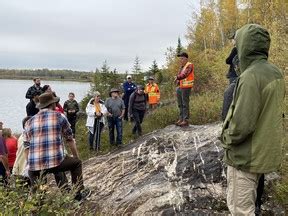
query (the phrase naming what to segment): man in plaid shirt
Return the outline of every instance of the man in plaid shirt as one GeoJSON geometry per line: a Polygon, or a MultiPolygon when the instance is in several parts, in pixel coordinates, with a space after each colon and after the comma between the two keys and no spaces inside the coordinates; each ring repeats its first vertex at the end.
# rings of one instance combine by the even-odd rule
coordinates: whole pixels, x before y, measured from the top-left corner
{"type": "MultiPolygon", "coordinates": [[[[80,200],[91,194],[90,189],[84,189],[82,173],[82,162],[79,157],[72,131],[69,123],[66,117],[60,113],[55,111],[56,104],[60,99],[59,97],[55,97],[50,93],[45,93],[39,96],[39,103],[36,107],[40,109],[40,112],[31,118],[25,125],[24,140],[25,151],[28,157],[29,175],[31,182],[33,191],[35,191],[35,187],[37,180],[42,176],[48,173],[56,173],[70,171],[71,173],[72,184],[77,186],[78,191],[75,197],[76,200],[80,200]],[[64,149],[64,142],[65,140],[71,150],[73,157],[65,156],[64,149]]],[[[61,184],[61,182],[57,182],[57,184],[61,184]]]]}

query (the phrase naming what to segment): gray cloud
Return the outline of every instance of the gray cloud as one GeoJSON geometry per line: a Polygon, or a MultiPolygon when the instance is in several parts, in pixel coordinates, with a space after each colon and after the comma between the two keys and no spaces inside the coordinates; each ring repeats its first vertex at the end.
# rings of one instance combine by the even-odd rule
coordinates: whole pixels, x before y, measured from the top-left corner
{"type": "Polygon", "coordinates": [[[131,69],[136,55],[140,58],[143,68],[147,69],[155,58],[159,65],[164,64],[166,47],[176,46],[178,35],[184,40],[186,26],[191,14],[191,3],[187,0],[170,1],[164,0],[108,0],[104,1],[90,0],[81,1],[73,0],[53,0],[47,1],[27,0],[7,1],[0,1],[0,68],[62,68],[84,70],[89,71],[101,66],[103,61],[107,59],[109,66],[123,72],[131,69]]]}

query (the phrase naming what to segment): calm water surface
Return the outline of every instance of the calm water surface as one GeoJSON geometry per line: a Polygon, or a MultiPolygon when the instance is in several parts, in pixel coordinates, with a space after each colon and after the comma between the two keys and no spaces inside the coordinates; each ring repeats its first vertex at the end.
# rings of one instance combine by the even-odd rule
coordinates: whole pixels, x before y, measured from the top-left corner
{"type": "MultiPolygon", "coordinates": [[[[22,120],[26,115],[26,104],[30,101],[25,98],[26,93],[29,87],[33,85],[33,81],[27,80],[0,80],[0,98],[1,102],[0,109],[0,121],[4,122],[4,127],[10,127],[14,133],[15,132],[19,133],[23,130],[21,124],[22,120]]],[[[41,86],[47,84],[51,86],[53,91],[60,97],[60,103],[63,107],[64,102],[68,99],[68,92],[74,92],[76,97],[75,99],[79,102],[83,99],[90,89],[90,83],[84,83],[65,81],[41,81],[41,86]]]]}

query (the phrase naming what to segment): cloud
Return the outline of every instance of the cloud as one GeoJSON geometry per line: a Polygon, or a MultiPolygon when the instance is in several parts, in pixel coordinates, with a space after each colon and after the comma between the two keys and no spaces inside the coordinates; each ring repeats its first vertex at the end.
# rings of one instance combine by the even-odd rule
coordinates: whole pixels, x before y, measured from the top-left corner
{"type": "Polygon", "coordinates": [[[93,70],[97,67],[101,67],[103,61],[107,60],[111,68],[116,68],[120,71],[131,70],[136,54],[141,59],[143,69],[147,69],[155,58],[160,65],[164,64],[166,47],[176,46],[178,35],[184,40],[186,25],[190,15],[189,0],[174,1],[158,0],[108,0],[104,1],[88,0],[83,1],[69,0],[55,0],[45,1],[29,0],[23,1],[22,0],[0,2],[0,45],[1,67],[7,68],[35,68],[39,67],[52,68],[62,68],[88,70],[93,70]]]}

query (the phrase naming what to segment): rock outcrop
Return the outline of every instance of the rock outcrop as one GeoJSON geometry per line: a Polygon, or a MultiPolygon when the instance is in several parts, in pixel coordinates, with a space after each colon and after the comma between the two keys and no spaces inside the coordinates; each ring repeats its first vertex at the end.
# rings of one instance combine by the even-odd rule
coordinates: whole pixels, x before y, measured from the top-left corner
{"type": "MultiPolygon", "coordinates": [[[[196,216],[217,215],[228,215],[228,210],[226,206],[226,183],[225,166],[222,161],[224,151],[218,138],[221,131],[221,124],[211,124],[200,126],[190,126],[186,128],[181,128],[174,126],[170,126],[143,136],[130,144],[110,154],[95,157],[84,162],[84,174],[85,184],[92,189],[93,192],[87,204],[90,209],[94,209],[102,215],[190,215],[196,216]]],[[[264,215],[284,215],[283,209],[275,204],[266,194],[265,196],[264,215]]],[[[276,173],[266,176],[266,185],[269,184],[279,177],[276,173]]],[[[269,185],[265,188],[271,188],[269,185]]]]}
{"type": "Polygon", "coordinates": [[[179,129],[179,127],[169,126],[163,129],[149,134],[142,137],[135,142],[113,153],[106,155],[92,158],[84,163],[84,172],[85,184],[89,186],[93,191],[90,201],[96,204],[98,210],[104,215],[172,215],[179,213],[182,215],[225,215],[226,206],[225,203],[225,185],[226,179],[224,169],[222,162],[223,152],[220,143],[217,138],[219,136],[221,127],[217,124],[202,126],[191,126],[184,129],[179,129]]]}

